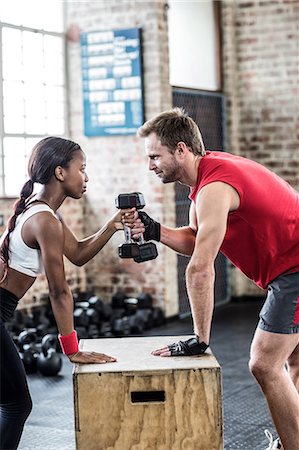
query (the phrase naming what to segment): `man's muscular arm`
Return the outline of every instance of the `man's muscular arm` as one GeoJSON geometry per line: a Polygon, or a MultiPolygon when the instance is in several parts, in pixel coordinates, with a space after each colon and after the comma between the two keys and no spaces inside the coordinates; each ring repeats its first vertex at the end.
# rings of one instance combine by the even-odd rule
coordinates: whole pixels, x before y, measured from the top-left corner
{"type": "MultiPolygon", "coordinates": [[[[194,338],[182,343],[178,343],[155,350],[151,353],[158,356],[170,356],[178,352],[172,353],[172,347],[178,344],[184,344],[192,351],[192,346],[199,347],[209,343],[210,333],[214,303],[214,281],[215,277],[214,268],[214,262],[223,241],[226,232],[228,213],[239,208],[239,197],[237,193],[231,186],[221,182],[215,182],[203,187],[197,197],[196,206],[190,208],[190,221],[189,226],[196,234],[195,244],[193,253],[186,271],[187,287],[192,313],[195,334],[199,337],[197,345],[194,342],[194,338]]],[[[204,352],[202,350],[197,348],[196,354],[204,352]]]]}
{"type": "Polygon", "coordinates": [[[196,205],[197,234],[193,253],[186,271],[187,289],[191,307],[195,334],[199,336],[200,341],[209,342],[212,317],[214,305],[214,284],[215,278],[214,263],[224,238],[226,232],[228,215],[230,211],[237,209],[239,205],[239,197],[237,193],[230,185],[220,182],[215,182],[205,186],[197,196],[196,205]]]}

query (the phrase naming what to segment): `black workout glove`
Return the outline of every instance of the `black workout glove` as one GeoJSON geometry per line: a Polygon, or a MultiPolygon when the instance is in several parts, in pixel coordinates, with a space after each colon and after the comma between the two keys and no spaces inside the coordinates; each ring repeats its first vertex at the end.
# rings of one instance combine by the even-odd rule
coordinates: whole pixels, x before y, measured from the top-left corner
{"type": "Polygon", "coordinates": [[[188,356],[199,355],[205,353],[205,352],[209,346],[209,345],[204,342],[200,342],[197,336],[189,339],[185,341],[179,341],[175,343],[168,346],[169,349],[171,353],[171,356],[188,356]]]}
{"type": "Polygon", "coordinates": [[[161,227],[160,223],[159,223],[155,221],[146,213],[142,211],[138,211],[139,218],[140,218],[143,223],[145,228],[144,237],[145,241],[155,240],[156,241],[160,241],[160,233],[161,227]]]}

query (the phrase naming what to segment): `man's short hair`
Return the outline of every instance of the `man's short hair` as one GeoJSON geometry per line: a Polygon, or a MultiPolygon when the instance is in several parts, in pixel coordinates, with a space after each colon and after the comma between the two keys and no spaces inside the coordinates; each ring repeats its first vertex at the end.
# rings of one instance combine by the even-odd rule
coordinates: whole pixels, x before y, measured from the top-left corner
{"type": "Polygon", "coordinates": [[[176,147],[179,142],[183,141],[192,153],[197,156],[205,156],[205,149],[202,137],[199,128],[192,118],[181,108],[176,107],[174,108],[163,112],[146,122],[138,129],[137,134],[140,137],[148,137],[151,133],[155,133],[160,140],[162,145],[168,147],[170,152],[174,153],[176,147]]]}

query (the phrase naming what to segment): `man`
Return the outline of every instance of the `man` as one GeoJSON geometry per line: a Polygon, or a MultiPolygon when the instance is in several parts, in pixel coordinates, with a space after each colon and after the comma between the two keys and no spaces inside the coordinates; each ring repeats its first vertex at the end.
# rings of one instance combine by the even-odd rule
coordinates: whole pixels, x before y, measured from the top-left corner
{"type": "Polygon", "coordinates": [[[208,347],[214,303],[214,261],[219,251],[226,255],[232,262],[259,286],[268,289],[268,295],[260,315],[260,320],[251,346],[250,370],[258,382],[266,398],[279,438],[274,441],[271,435],[268,449],[299,450],[299,203],[299,195],[292,187],[272,172],[255,162],[223,152],[206,152],[197,124],[181,109],[176,108],[162,113],[145,123],[138,131],[139,136],[145,138],[145,147],[150,169],[165,183],[177,181],[190,187],[190,197],[192,201],[189,214],[189,226],[175,229],[157,223],[144,212],[139,212],[140,217],[133,232],[136,238],[143,231],[146,240],[154,239],[161,242],[179,253],[192,256],[185,273],[194,326],[194,338],[155,350],[153,354],[159,356],[181,356],[204,353],[208,347]]]}

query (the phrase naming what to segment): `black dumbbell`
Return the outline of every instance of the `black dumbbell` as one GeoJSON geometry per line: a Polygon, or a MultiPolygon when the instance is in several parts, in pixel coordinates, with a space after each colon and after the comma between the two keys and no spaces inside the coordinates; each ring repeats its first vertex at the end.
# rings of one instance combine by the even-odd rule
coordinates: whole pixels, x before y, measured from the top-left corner
{"type": "Polygon", "coordinates": [[[88,327],[80,326],[76,326],[76,328],[78,340],[85,339],[87,339],[89,337],[88,334],[88,327]]]}
{"type": "Polygon", "coordinates": [[[97,324],[90,324],[87,330],[88,338],[90,339],[94,339],[99,337],[99,328],[97,324]]]}
{"type": "Polygon", "coordinates": [[[145,242],[142,237],[141,243],[139,245],[139,255],[134,257],[133,258],[135,262],[139,263],[147,261],[154,259],[158,256],[158,254],[156,246],[153,242],[145,242]]]}
{"type": "Polygon", "coordinates": [[[126,314],[130,316],[133,315],[136,311],[138,307],[138,299],[133,297],[129,297],[124,300],[124,305],[126,310],[126,314]]]}
{"type": "Polygon", "coordinates": [[[46,307],[42,306],[43,307],[35,308],[32,312],[33,316],[36,329],[37,329],[37,333],[38,337],[42,337],[47,334],[49,334],[50,325],[50,321],[46,316],[46,307]]]}
{"type": "Polygon", "coordinates": [[[54,376],[58,374],[61,369],[62,365],[62,359],[61,354],[56,351],[57,347],[57,336],[52,334],[48,334],[43,337],[41,344],[41,353],[37,357],[37,368],[42,375],[47,376],[54,376]]]}
{"type": "Polygon", "coordinates": [[[139,294],[137,298],[138,304],[138,309],[148,309],[153,307],[153,299],[150,293],[143,292],[139,294]]]}
{"type": "MultiPolygon", "coordinates": [[[[138,243],[132,241],[130,228],[125,226],[124,229],[126,242],[120,246],[118,251],[121,258],[132,258],[135,262],[139,263],[154,259],[158,256],[157,249],[155,244],[151,242],[145,242],[143,236],[140,237],[138,243]]],[[[119,209],[128,209],[134,207],[138,210],[142,209],[145,205],[144,197],[142,193],[138,192],[120,194],[115,200],[116,207],[119,209]]]]}
{"type": "Polygon", "coordinates": [[[140,293],[135,299],[134,297],[130,298],[125,298],[124,301],[124,307],[126,308],[127,314],[131,314],[131,315],[135,313],[137,309],[151,309],[153,306],[153,299],[150,293],[140,293]]]}
{"type": "Polygon", "coordinates": [[[112,308],[112,313],[110,318],[110,322],[112,323],[117,319],[124,317],[126,315],[126,311],[125,308],[112,308]]]}
{"type": "Polygon", "coordinates": [[[163,325],[164,323],[165,325],[165,316],[163,310],[159,307],[155,307],[152,309],[153,317],[153,323],[154,327],[158,327],[163,325]]]}
{"type": "Polygon", "coordinates": [[[144,329],[145,323],[144,319],[141,316],[134,314],[130,316],[129,317],[129,323],[130,329],[132,334],[142,334],[144,329]]]}
{"type": "Polygon", "coordinates": [[[24,330],[20,333],[18,337],[17,344],[19,348],[19,354],[24,366],[26,374],[31,374],[37,372],[37,362],[38,352],[36,344],[37,340],[36,328],[31,328],[33,329],[28,329],[24,330]]]}
{"type": "Polygon", "coordinates": [[[144,322],[144,329],[148,330],[152,328],[154,324],[153,315],[152,309],[138,309],[135,314],[136,317],[141,318],[144,322]]]}
{"type": "Polygon", "coordinates": [[[88,299],[89,307],[92,308],[98,312],[99,316],[101,316],[103,308],[103,301],[96,296],[94,296],[96,295],[92,296],[88,299]]]}
{"type": "MultiPolygon", "coordinates": [[[[121,209],[127,209],[135,207],[137,209],[142,209],[145,205],[143,195],[140,193],[127,193],[123,194],[119,194],[115,201],[116,208],[121,209]]],[[[139,247],[137,242],[132,241],[131,232],[130,227],[124,226],[125,243],[121,244],[118,248],[118,253],[121,258],[133,258],[139,256],[139,247]]]]}
{"type": "Polygon", "coordinates": [[[92,325],[97,325],[99,322],[99,314],[97,310],[92,308],[88,308],[86,311],[87,316],[89,320],[89,324],[92,325]]]}
{"type": "Polygon", "coordinates": [[[110,321],[113,311],[112,307],[111,305],[107,303],[103,303],[103,307],[102,312],[100,316],[100,319],[104,321],[110,321]]]}
{"type": "Polygon", "coordinates": [[[24,328],[23,317],[22,311],[16,310],[13,316],[10,320],[5,323],[5,327],[10,334],[13,338],[18,336],[24,328]]]}
{"type": "Polygon", "coordinates": [[[75,327],[88,327],[89,323],[89,318],[87,314],[87,310],[89,307],[89,303],[87,302],[79,302],[81,303],[76,303],[76,307],[73,314],[74,318],[75,327]]]}
{"type": "Polygon", "coordinates": [[[24,327],[27,329],[31,329],[35,328],[35,323],[34,318],[32,313],[29,313],[24,315],[23,324],[24,322],[24,327]]]}
{"type": "Polygon", "coordinates": [[[111,304],[114,309],[120,308],[124,308],[125,306],[125,300],[127,299],[127,295],[123,292],[119,290],[119,291],[112,295],[112,302],[111,304]]]}
{"type": "Polygon", "coordinates": [[[126,335],[126,336],[130,335],[131,330],[130,329],[129,317],[125,316],[114,320],[112,326],[112,331],[115,336],[122,336],[126,335]]]}
{"type": "Polygon", "coordinates": [[[110,322],[105,321],[101,323],[99,327],[99,336],[102,337],[113,337],[112,329],[111,324],[110,322]]]}

